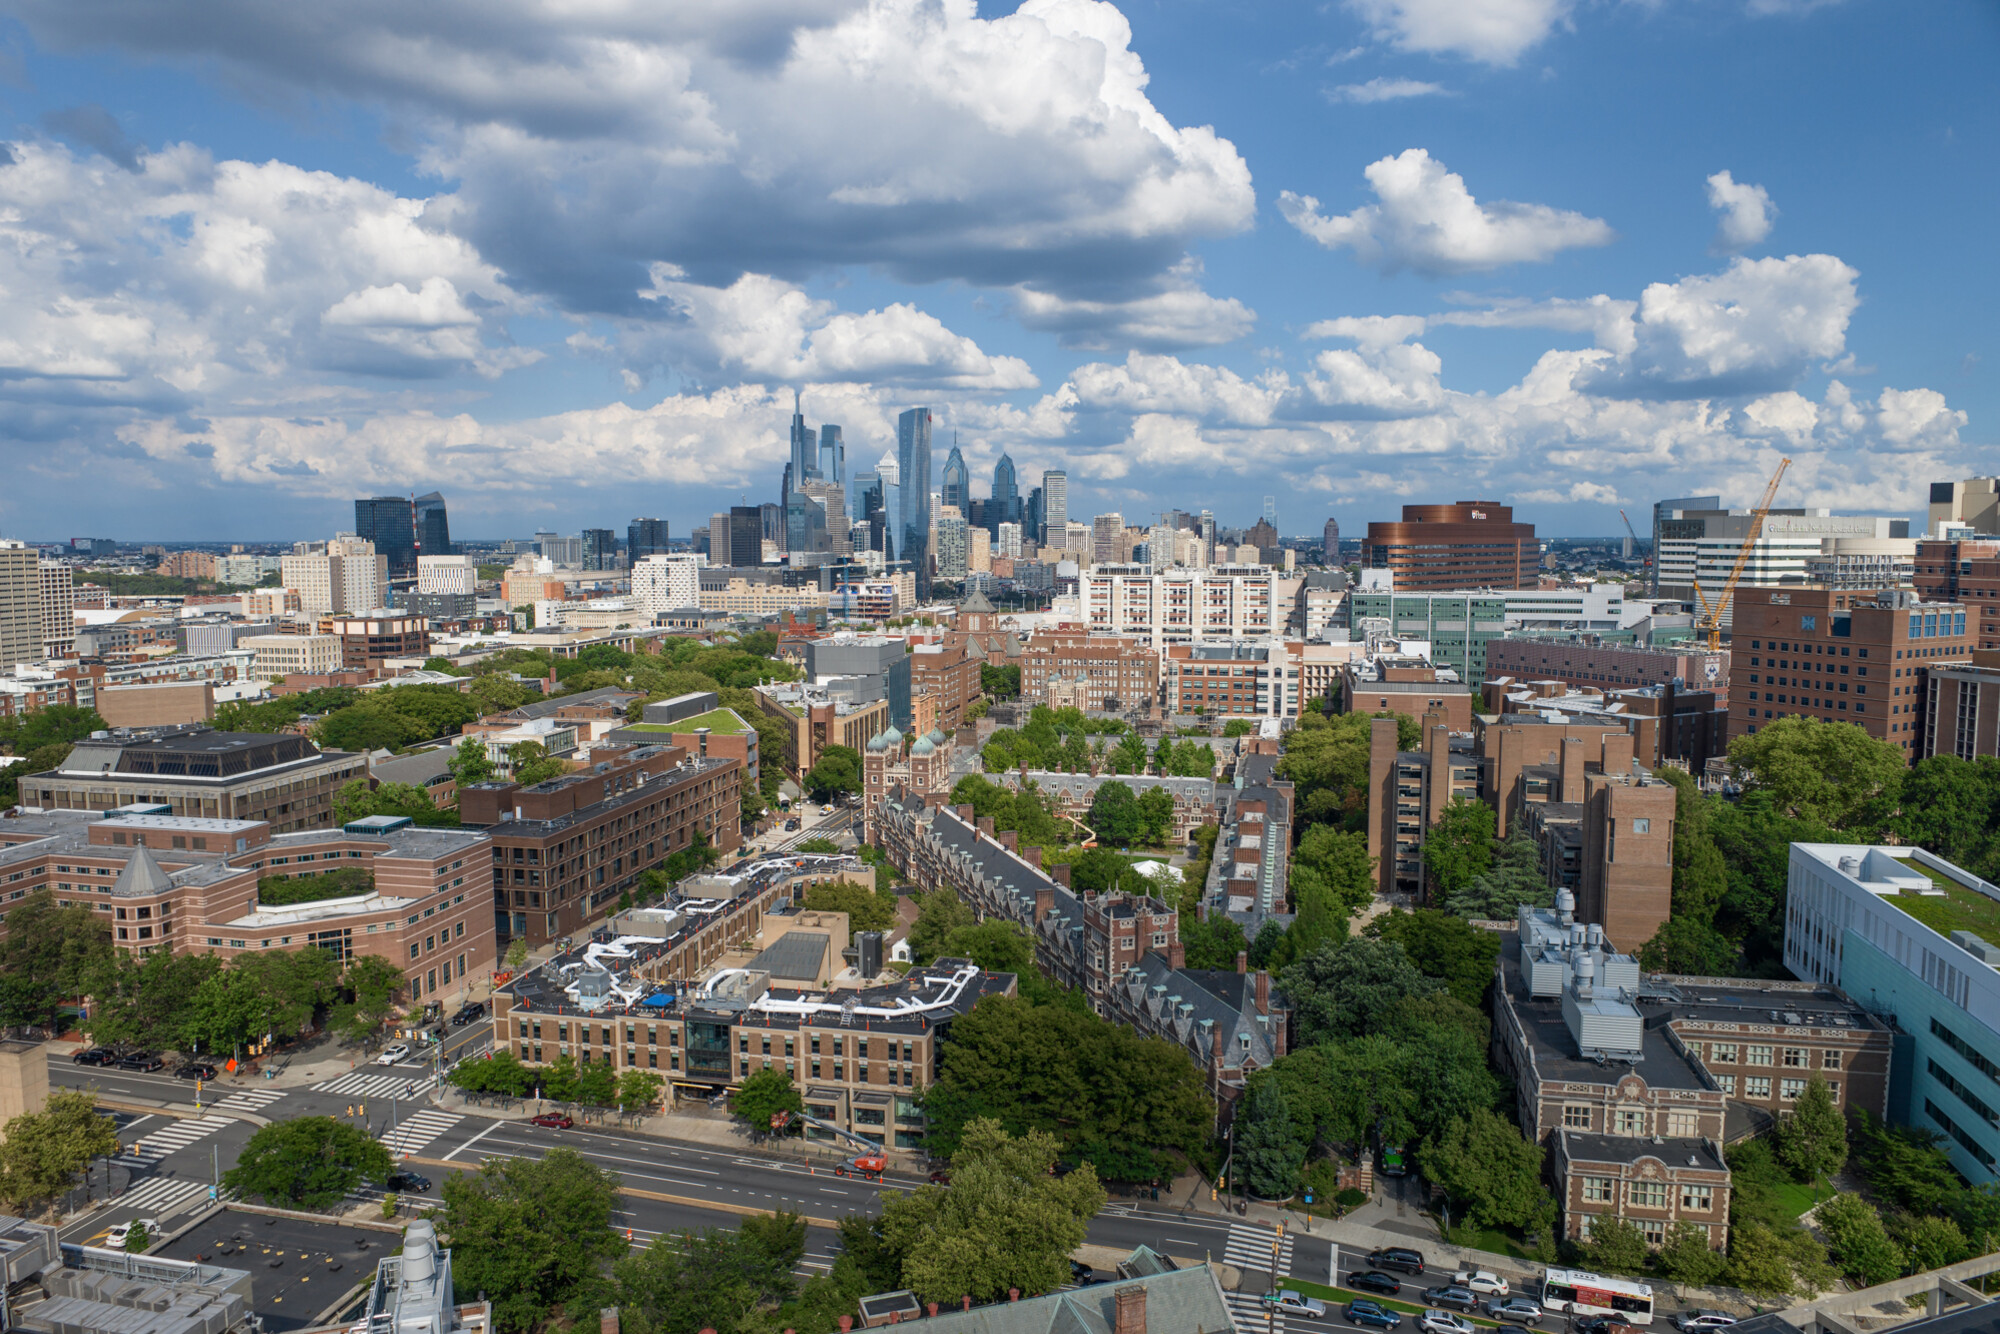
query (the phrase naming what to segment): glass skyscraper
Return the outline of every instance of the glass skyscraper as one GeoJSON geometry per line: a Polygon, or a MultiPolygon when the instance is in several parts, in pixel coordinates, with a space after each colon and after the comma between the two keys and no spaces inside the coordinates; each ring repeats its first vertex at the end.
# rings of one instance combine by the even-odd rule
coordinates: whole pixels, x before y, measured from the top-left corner
{"type": "Polygon", "coordinates": [[[819,469],[822,481],[835,484],[845,484],[846,475],[842,429],[839,425],[827,424],[820,427],[819,440],[819,469]]]}
{"type": "Polygon", "coordinates": [[[919,602],[928,602],[931,592],[930,544],[932,453],[931,435],[932,413],[926,406],[901,412],[898,419],[897,468],[897,499],[893,559],[907,563],[915,576],[919,602]]]}
{"type": "Polygon", "coordinates": [[[1015,467],[1009,455],[1003,452],[995,466],[993,475],[992,502],[989,508],[990,531],[997,535],[998,525],[1003,522],[1019,522],[1021,517],[1020,498],[1017,484],[1015,467]]]}
{"type": "Polygon", "coordinates": [[[457,554],[450,540],[446,504],[441,494],[434,491],[416,498],[414,502],[415,534],[420,555],[439,556],[457,554]]]}
{"type": "Polygon", "coordinates": [[[634,518],[628,526],[627,543],[629,562],[634,565],[645,556],[668,553],[668,521],[656,518],[634,518]]]}
{"type": "Polygon", "coordinates": [[[356,536],[374,543],[375,553],[386,557],[390,578],[413,578],[417,572],[416,534],[413,501],[403,497],[388,496],[355,500],[356,536]]]}
{"type": "Polygon", "coordinates": [[[971,514],[969,480],[969,470],[955,441],[941,473],[941,496],[943,504],[957,507],[961,515],[969,519],[971,514]]]}

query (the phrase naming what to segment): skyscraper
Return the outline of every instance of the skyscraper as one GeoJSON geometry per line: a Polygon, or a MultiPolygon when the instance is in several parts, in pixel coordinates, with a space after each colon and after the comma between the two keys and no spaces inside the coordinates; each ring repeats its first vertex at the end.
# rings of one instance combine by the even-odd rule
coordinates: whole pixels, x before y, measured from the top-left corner
{"type": "Polygon", "coordinates": [[[1020,502],[1015,467],[1009,455],[1003,452],[994,467],[990,520],[992,527],[988,530],[997,534],[998,523],[1006,522],[1018,522],[1020,518],[1020,502]]]}
{"type": "Polygon", "coordinates": [[[712,524],[711,537],[711,563],[753,567],[761,565],[763,560],[763,535],[764,519],[762,506],[733,506],[729,511],[724,528],[719,535],[712,524]]]}
{"type": "Polygon", "coordinates": [[[38,549],[17,540],[0,540],[0,668],[35,661],[42,657],[41,581],[38,549]]]}
{"type": "Polygon", "coordinates": [[[1339,526],[1336,518],[1329,518],[1325,524],[1323,532],[1323,560],[1329,566],[1339,565],[1339,526]]]}
{"type": "Polygon", "coordinates": [[[814,434],[805,424],[799,393],[795,389],[795,408],[791,423],[790,471],[787,490],[795,489],[804,482],[818,476],[817,447],[814,434]]]}
{"type": "Polygon", "coordinates": [[[821,426],[819,440],[819,469],[822,481],[832,484],[845,484],[846,475],[842,429],[839,425],[828,424],[821,426]]]}
{"type": "Polygon", "coordinates": [[[957,507],[962,516],[971,516],[969,481],[969,471],[955,440],[942,472],[940,489],[943,504],[957,507]]]}
{"type": "Polygon", "coordinates": [[[908,563],[915,579],[919,601],[930,600],[932,579],[929,544],[932,460],[931,429],[933,416],[927,407],[917,407],[899,414],[897,455],[898,497],[894,559],[908,563]]]}
{"type": "Polygon", "coordinates": [[[355,500],[356,535],[374,544],[375,553],[387,558],[389,578],[414,578],[417,571],[417,553],[413,501],[402,497],[388,496],[355,500]]]}
{"type": "Polygon", "coordinates": [[[1041,486],[1032,487],[1024,505],[1021,521],[1025,540],[1039,544],[1042,540],[1045,493],[1041,486]]]}
{"type": "Polygon", "coordinates": [[[1060,536],[1065,533],[1069,519],[1067,504],[1067,483],[1066,472],[1059,470],[1048,470],[1042,476],[1043,505],[1041,542],[1049,543],[1051,534],[1057,535],[1056,544],[1060,545],[1060,536]]]}
{"type": "Polygon", "coordinates": [[[615,530],[598,528],[585,528],[581,530],[582,569],[598,571],[618,569],[615,530]]]}
{"type": "Polygon", "coordinates": [[[628,526],[627,543],[629,564],[636,568],[639,562],[647,556],[668,554],[669,546],[669,521],[655,518],[634,518],[628,526]]]}
{"type": "Polygon", "coordinates": [[[450,540],[446,504],[441,494],[434,491],[416,498],[414,502],[415,533],[420,555],[441,556],[457,554],[450,540]]]}

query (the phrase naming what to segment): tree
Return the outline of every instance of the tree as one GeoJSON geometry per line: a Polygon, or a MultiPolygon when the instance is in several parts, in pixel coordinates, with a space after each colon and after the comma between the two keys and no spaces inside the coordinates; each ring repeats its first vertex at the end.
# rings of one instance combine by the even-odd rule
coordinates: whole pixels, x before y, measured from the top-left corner
{"type": "Polygon", "coordinates": [[[1128,846],[1143,835],[1144,819],[1131,787],[1123,782],[1111,781],[1100,784],[1093,796],[1086,820],[1101,841],[1122,847],[1128,846]]]}
{"type": "Polygon", "coordinates": [[[1590,1237],[1583,1247],[1589,1268],[1605,1272],[1635,1274],[1643,1271],[1648,1253],[1645,1237],[1636,1225],[1616,1215],[1599,1214],[1591,1216],[1590,1237]]]}
{"type": "Polygon", "coordinates": [[[0,771],[0,809],[10,808],[19,802],[19,783],[22,777],[56,769],[68,758],[73,746],[67,742],[59,742],[29,750],[18,764],[12,764],[0,771]]]}
{"type": "Polygon", "coordinates": [[[1371,920],[1366,934],[1399,943],[1412,963],[1426,976],[1443,983],[1452,996],[1469,1005],[1480,1006],[1491,983],[1500,945],[1499,937],[1493,932],[1473,928],[1465,920],[1434,909],[1419,909],[1414,912],[1395,910],[1371,920]]]}
{"type": "Polygon", "coordinates": [[[748,1216],[734,1229],[719,1228],[661,1235],[644,1252],[618,1260],[613,1269],[624,1326],[653,1334],[692,1334],[704,1328],[745,1329],[764,1306],[789,1300],[797,1290],[792,1274],[805,1251],[805,1220],[795,1214],[781,1213],[771,1217],[748,1216]]]}
{"type": "Polygon", "coordinates": [[[1667,1231],[1664,1243],[1657,1257],[1660,1269],[1668,1277],[1678,1283],[1694,1286],[1710,1286],[1720,1279],[1728,1264],[1726,1255],[1712,1248],[1707,1228],[1686,1222],[1675,1222],[1667,1231]]]}
{"type": "Polygon", "coordinates": [[[1814,820],[1796,818],[1785,813],[1773,791],[1754,787],[1733,803],[1716,799],[1709,808],[1709,832],[1727,867],[1727,887],[1713,925],[1742,948],[1744,969],[1753,975],[1765,969],[1782,969],[1790,846],[1791,842],[1825,843],[1869,842],[1865,835],[1837,830],[1814,820]]]}
{"type": "Polygon", "coordinates": [[[1020,693],[1020,666],[997,666],[981,663],[979,670],[981,691],[996,699],[1005,699],[1018,697],[1020,693]]]}
{"type": "Polygon", "coordinates": [[[1173,796],[1164,786],[1150,786],[1139,797],[1137,803],[1141,832],[1138,841],[1147,846],[1164,847],[1170,839],[1175,814],[1173,796]]]}
{"type": "Polygon", "coordinates": [[[1449,802],[1435,824],[1425,832],[1421,857],[1434,889],[1445,898],[1463,893],[1475,878],[1491,867],[1496,823],[1495,809],[1480,800],[1455,797],[1449,802]]]}
{"type": "Polygon", "coordinates": [[[792,850],[800,853],[823,854],[837,854],[840,850],[838,846],[832,839],[824,837],[815,837],[797,843],[792,850]]]}
{"type": "Polygon", "coordinates": [[[354,779],[343,786],[336,795],[333,815],[337,824],[375,815],[403,816],[424,824],[438,823],[441,812],[428,792],[416,785],[404,783],[385,783],[371,790],[366,779],[354,779]]]}
{"type": "Polygon", "coordinates": [[[918,915],[907,937],[913,956],[918,963],[927,963],[942,952],[952,932],[960,927],[972,925],[975,920],[973,912],[946,886],[919,896],[918,915]]]}
{"type": "Polygon", "coordinates": [[[847,746],[829,745],[822,749],[818,760],[801,781],[814,800],[824,802],[839,794],[861,792],[861,760],[858,752],[847,746]]]}
{"type": "Polygon", "coordinates": [[[42,748],[59,745],[72,745],[107,727],[106,721],[94,710],[65,704],[52,704],[0,719],[0,748],[16,755],[25,755],[42,748]]]}
{"type": "Polygon", "coordinates": [[[1235,1135],[1236,1171],[1251,1193],[1265,1199],[1286,1199],[1293,1195],[1308,1147],[1301,1139],[1289,1113],[1282,1080],[1260,1080],[1249,1094],[1246,1109],[1235,1135]]]}
{"type": "Polygon", "coordinates": [[[626,1243],[611,1224],[619,1204],[616,1176],[568,1148],[555,1148],[539,1159],[487,1158],[475,1174],[448,1173],[441,1188],[445,1207],[443,1227],[452,1249],[453,1279],[465,1291],[486,1291],[491,1300],[497,1329],[526,1332],[538,1326],[553,1310],[597,1285],[602,1264],[626,1253],[626,1243]]]}
{"type": "Polygon", "coordinates": [[[175,955],[163,949],[142,957],[120,952],[98,969],[87,985],[95,1004],[90,1026],[94,1040],[105,1043],[127,1043],[153,1049],[191,1050],[200,1039],[194,1027],[194,1001],[202,986],[223,967],[214,955],[175,955]]]}
{"type": "Polygon", "coordinates": [[[350,962],[341,981],[352,996],[355,1008],[349,1034],[358,1040],[372,1033],[394,1013],[397,993],[403,982],[403,972],[384,957],[371,954],[357,954],[350,962]]]}
{"type": "Polygon", "coordinates": [[[903,1282],[922,1301],[951,1302],[966,1294],[981,1302],[1003,1297],[1010,1289],[1047,1293],[1070,1281],[1068,1256],[1085,1238],[1087,1225],[1107,1198],[1089,1164],[1059,1177],[1051,1173],[1059,1152],[1056,1137],[1039,1131],[1012,1136],[995,1121],[981,1118],[966,1125],[953,1158],[950,1187],[927,1186],[885,1199],[882,1209],[884,1243],[903,1256],[903,1282]]]}
{"type": "Polygon", "coordinates": [[[779,1067],[766,1067],[751,1074],[731,1095],[730,1108],[732,1115],[745,1122],[754,1135],[760,1137],[774,1133],[773,1118],[782,1113],[798,1114],[804,1112],[804,1105],[799,1092],[788,1075],[779,1067]]]}
{"type": "Polygon", "coordinates": [[[531,697],[530,692],[517,682],[498,675],[483,675],[473,682],[466,693],[478,712],[478,716],[484,717],[518,708],[527,703],[531,697]]]}
{"type": "Polygon", "coordinates": [[[617,1100],[617,1077],[608,1059],[585,1063],[579,1070],[575,1100],[584,1105],[595,1107],[609,1107],[617,1100]]]}
{"type": "Polygon", "coordinates": [[[132,1254],[144,1254],[152,1243],[152,1239],[143,1221],[134,1221],[128,1232],[124,1246],[126,1252],[132,1254]]]}
{"type": "Polygon", "coordinates": [[[1676,788],[1676,799],[1671,906],[1674,919],[1711,926],[1727,888],[1727,866],[1710,833],[1711,803],[1691,774],[1664,765],[1656,774],[1676,788]]]}
{"type": "Polygon", "coordinates": [[[8,1026],[34,1024],[59,1028],[62,1002],[85,992],[94,978],[102,974],[114,958],[110,927],[86,906],[59,907],[50,889],[39,889],[7,908],[7,935],[0,939],[0,977],[7,981],[0,989],[0,1023],[8,1026]]]}
{"type": "Polygon", "coordinates": [[[1543,907],[1552,906],[1555,892],[1540,864],[1540,852],[1535,842],[1517,825],[1508,838],[1497,842],[1489,869],[1473,877],[1460,892],[1445,899],[1445,910],[1464,919],[1507,920],[1514,918],[1520,905],[1543,907]]]}
{"type": "Polygon", "coordinates": [[[655,1108],[659,1102],[665,1080],[652,1070],[627,1069],[619,1076],[617,1086],[617,1104],[620,1111],[628,1115],[645,1113],[655,1108]]]}
{"type": "Polygon", "coordinates": [[[1858,1110],[1853,1130],[1854,1158],[1877,1196],[1901,1208],[1919,1214],[1944,1213],[1963,1189],[1936,1132],[1923,1127],[1892,1125],[1875,1117],[1865,1109],[1858,1110]]]}
{"type": "Polygon", "coordinates": [[[1523,1138],[1514,1122],[1479,1106],[1467,1118],[1451,1122],[1426,1143],[1417,1160],[1424,1176],[1467,1207],[1461,1218],[1480,1226],[1533,1234],[1553,1228],[1556,1205],[1542,1181],[1544,1148],[1523,1138]]]}
{"type": "Polygon", "coordinates": [[[1225,915],[1216,912],[1197,919],[1184,905],[1179,921],[1186,968],[1197,970],[1234,969],[1238,952],[1248,952],[1249,944],[1240,925],[1225,915]]]}
{"type": "Polygon", "coordinates": [[[1793,817],[1855,831],[1871,830],[1880,824],[1900,791],[1907,763],[1900,748],[1873,737],[1857,725],[1794,715],[1765,724],[1757,732],[1736,737],[1730,744],[1730,762],[1755,785],[1770,792],[1779,809],[1793,817]]]}
{"type": "Polygon", "coordinates": [[[1150,759],[1150,753],[1144,739],[1135,731],[1127,731],[1110,753],[1114,773],[1138,775],[1145,772],[1150,759]]]}
{"type": "Polygon", "coordinates": [[[1368,854],[1366,835],[1322,825],[1308,825],[1292,856],[1289,875],[1290,894],[1298,913],[1317,910],[1331,920],[1345,920],[1372,902],[1375,888],[1374,859],[1368,854]]]}
{"type": "Polygon", "coordinates": [[[1732,1226],[1729,1261],[1725,1274],[1725,1283],[1761,1297],[1774,1298],[1790,1295],[1796,1284],[1791,1252],[1784,1239],[1773,1229],[1760,1222],[1741,1221],[1732,1226]]]}
{"type": "Polygon", "coordinates": [[[1817,1184],[1819,1180],[1837,1173],[1847,1160],[1847,1125],[1824,1079],[1814,1071],[1790,1117],[1780,1123],[1775,1134],[1776,1157],[1802,1181],[1817,1184]]]}
{"type": "Polygon", "coordinates": [[[1832,1260],[1841,1273],[1863,1287],[1892,1280],[1906,1271],[1906,1257],[1902,1249],[1891,1239],[1878,1212],[1855,1193],[1838,1193],[1819,1205],[1814,1214],[1815,1224],[1826,1238],[1832,1260]]]}
{"type": "Polygon", "coordinates": [[[525,938],[516,938],[510,943],[505,956],[505,963],[509,969],[519,971],[526,963],[530,953],[528,944],[525,938]]]}
{"type": "Polygon", "coordinates": [[[363,1182],[383,1182],[394,1166],[388,1150],[362,1129],[327,1115],[273,1122],[258,1129],[238,1156],[236,1165],[223,1175],[223,1184],[242,1195],[259,1197],[269,1206],[318,1209],[337,1203],[363,1182]]]}
{"type": "Polygon", "coordinates": [[[1695,917],[1684,917],[1677,914],[1661,924],[1654,937],[1640,947],[1636,957],[1646,971],[1695,976],[1728,976],[1734,974],[1738,952],[1736,945],[1711,925],[1695,917]]]}
{"type": "Polygon", "coordinates": [[[475,737],[466,737],[458,746],[448,764],[456,788],[462,789],[475,784],[492,780],[497,771],[490,758],[484,741],[475,737]]]}
{"type": "Polygon", "coordinates": [[[954,1022],[944,1044],[942,1070],[924,1105],[930,1123],[929,1148],[940,1157],[955,1154],[969,1124],[990,1117],[1014,1135],[1040,1130],[1055,1135],[1064,1158],[1092,1162],[1099,1175],[1128,1181],[1170,1175],[1178,1160],[1197,1153],[1208,1141],[1215,1111],[1201,1074],[1184,1049],[1162,1038],[1148,1038],[1083,1010],[1054,1005],[1035,1006],[1014,998],[987,997],[954,1022]]]}
{"type": "Polygon", "coordinates": [[[511,772],[511,780],[523,787],[531,787],[567,773],[567,766],[562,759],[548,756],[540,742],[528,740],[514,743],[508,747],[508,762],[511,772]]]}
{"type": "Polygon", "coordinates": [[[1969,1243],[1956,1223],[1949,1218],[1935,1215],[1920,1215],[1899,1211],[1889,1219],[1888,1231],[1906,1255],[1908,1269],[1918,1272],[1939,1268],[1968,1258],[1972,1253],[1969,1243]]]}
{"type": "Polygon", "coordinates": [[[845,881],[832,881],[813,884],[808,887],[803,903],[806,909],[814,911],[835,911],[848,913],[850,932],[889,930],[896,923],[897,905],[895,896],[845,881]]]}
{"type": "Polygon", "coordinates": [[[0,1198],[16,1209],[32,1209],[72,1188],[93,1158],[117,1154],[120,1146],[114,1122],[97,1113],[95,1095],[86,1091],[52,1091],[43,1110],[9,1119],[0,1142],[0,1198]]]}
{"type": "Polygon", "coordinates": [[[1403,1000],[1437,991],[1439,985],[1418,971],[1399,944],[1392,941],[1365,937],[1327,942],[1284,972],[1283,987],[1294,1008],[1294,1018],[1302,1041],[1310,1043],[1373,1032],[1403,1000]]]}

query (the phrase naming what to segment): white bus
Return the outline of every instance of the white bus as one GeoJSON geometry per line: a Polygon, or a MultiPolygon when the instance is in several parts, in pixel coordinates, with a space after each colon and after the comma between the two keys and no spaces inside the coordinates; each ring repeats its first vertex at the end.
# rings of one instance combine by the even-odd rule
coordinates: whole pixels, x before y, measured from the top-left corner
{"type": "Polygon", "coordinates": [[[1578,1270],[1551,1269],[1545,1272],[1540,1299],[1545,1310],[1577,1316],[1617,1315],[1635,1326],[1649,1326],[1653,1318],[1653,1292],[1649,1285],[1578,1270]]]}

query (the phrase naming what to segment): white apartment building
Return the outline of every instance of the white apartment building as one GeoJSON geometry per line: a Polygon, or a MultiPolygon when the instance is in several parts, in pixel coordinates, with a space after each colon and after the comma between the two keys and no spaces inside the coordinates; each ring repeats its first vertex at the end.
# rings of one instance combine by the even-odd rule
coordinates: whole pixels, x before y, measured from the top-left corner
{"type": "Polygon", "coordinates": [[[1180,568],[1158,570],[1146,565],[1098,565],[1079,574],[1079,610],[1092,632],[1118,634],[1138,639],[1158,651],[1172,644],[1267,638],[1282,629],[1296,590],[1296,581],[1284,580],[1267,567],[1256,565],[1226,565],[1207,570],[1180,568]]]}
{"type": "Polygon", "coordinates": [[[74,591],[73,569],[62,562],[41,562],[39,568],[39,606],[42,655],[46,658],[59,658],[72,656],[75,640],[74,591]]]}
{"type": "Polygon", "coordinates": [[[699,571],[707,565],[707,557],[699,552],[646,555],[632,566],[630,578],[631,601],[649,618],[662,612],[702,606],[699,571]]]}
{"type": "Polygon", "coordinates": [[[462,555],[418,556],[418,583],[416,591],[420,594],[472,594],[476,592],[477,570],[472,558],[462,555]]]}
{"type": "Polygon", "coordinates": [[[1001,522],[997,527],[996,554],[1017,559],[1022,553],[1022,526],[1014,522],[1001,522]]]}
{"type": "Polygon", "coordinates": [[[342,665],[342,639],[336,635],[279,635],[248,636],[238,642],[238,647],[253,652],[251,674],[260,679],[280,679],[289,674],[321,674],[339,670],[342,665]]]}
{"type": "Polygon", "coordinates": [[[387,556],[376,554],[372,541],[343,535],[325,543],[301,543],[280,562],[283,587],[298,590],[301,611],[308,615],[357,615],[385,606],[388,587],[387,556]]]}

